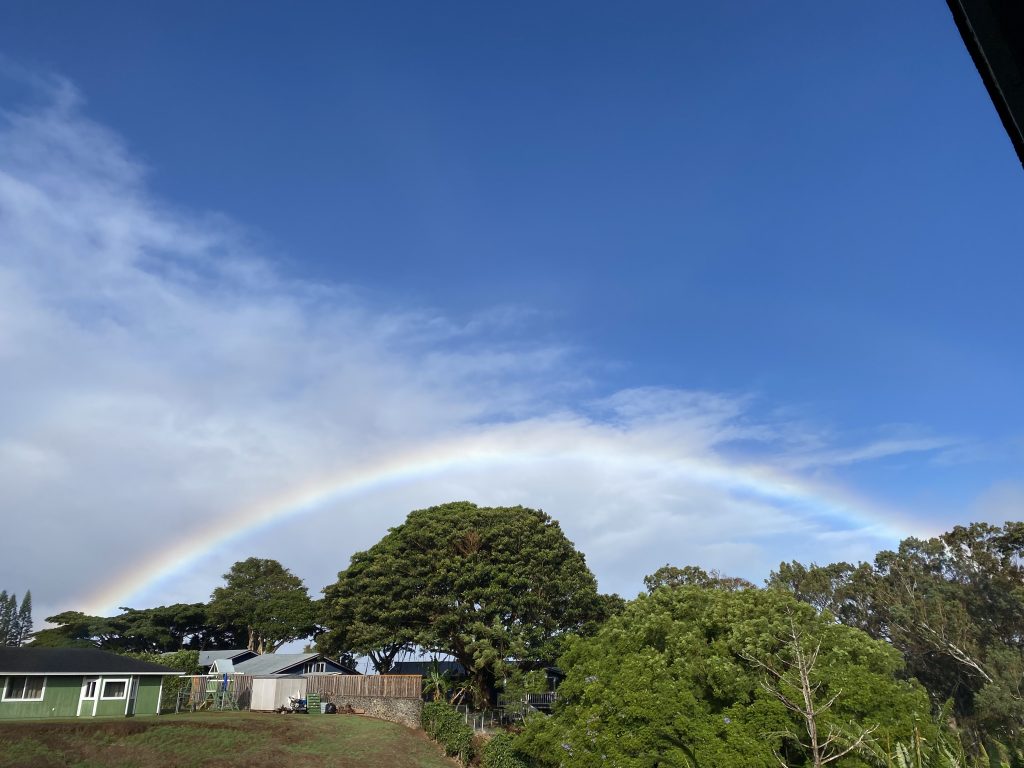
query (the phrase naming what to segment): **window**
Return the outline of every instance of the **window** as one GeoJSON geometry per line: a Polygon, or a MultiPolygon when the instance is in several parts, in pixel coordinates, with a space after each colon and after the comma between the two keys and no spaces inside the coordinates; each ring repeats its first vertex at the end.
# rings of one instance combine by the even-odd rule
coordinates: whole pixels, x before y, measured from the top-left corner
{"type": "Polygon", "coordinates": [[[103,683],[102,695],[101,699],[124,699],[126,695],[128,681],[124,679],[119,680],[108,680],[103,683]]]}
{"type": "Polygon", "coordinates": [[[97,685],[97,679],[88,679],[85,684],[82,698],[89,699],[95,698],[97,685]]]}
{"type": "Polygon", "coordinates": [[[326,672],[326,663],[322,661],[317,662],[309,662],[304,665],[303,672],[305,674],[319,673],[326,672]]]}
{"type": "Polygon", "coordinates": [[[37,676],[21,676],[17,677],[8,677],[3,693],[3,700],[22,700],[39,701],[43,699],[45,684],[45,677],[37,676]]]}

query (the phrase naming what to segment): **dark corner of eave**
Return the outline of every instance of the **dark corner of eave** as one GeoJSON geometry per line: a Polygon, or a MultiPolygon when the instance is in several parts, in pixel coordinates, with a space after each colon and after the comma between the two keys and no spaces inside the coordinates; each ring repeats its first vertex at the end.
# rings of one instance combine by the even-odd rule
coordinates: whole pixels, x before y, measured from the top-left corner
{"type": "Polygon", "coordinates": [[[963,41],[982,80],[1020,162],[1024,168],[1024,4],[1017,0],[947,0],[947,4],[963,41]]]}

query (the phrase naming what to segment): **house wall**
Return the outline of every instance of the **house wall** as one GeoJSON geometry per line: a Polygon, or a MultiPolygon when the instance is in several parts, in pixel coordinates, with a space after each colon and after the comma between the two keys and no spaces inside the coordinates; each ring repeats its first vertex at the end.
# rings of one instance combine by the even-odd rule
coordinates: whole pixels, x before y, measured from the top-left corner
{"type": "MultiPolygon", "coordinates": [[[[81,676],[48,676],[46,680],[43,700],[25,702],[11,701],[5,702],[0,699],[0,719],[71,717],[76,716],[82,681],[81,676]]],[[[6,687],[6,677],[0,677],[0,692],[6,687]]]]}
{"type": "MultiPolygon", "coordinates": [[[[345,674],[350,674],[347,670],[327,659],[321,659],[325,664],[325,672],[309,673],[310,674],[326,674],[330,673],[345,674]]],[[[300,662],[281,670],[274,674],[287,675],[297,675],[306,674],[303,670],[308,662],[300,662]]]]}
{"type": "Polygon", "coordinates": [[[155,676],[140,676],[135,709],[135,715],[149,715],[158,713],[160,702],[161,677],[155,676]]]}

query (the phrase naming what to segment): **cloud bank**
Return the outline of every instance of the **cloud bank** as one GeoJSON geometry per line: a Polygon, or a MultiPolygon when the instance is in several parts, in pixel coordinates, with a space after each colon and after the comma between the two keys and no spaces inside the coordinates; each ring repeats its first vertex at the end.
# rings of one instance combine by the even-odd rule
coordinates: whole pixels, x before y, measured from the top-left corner
{"type": "Polygon", "coordinates": [[[531,308],[504,307],[469,320],[425,307],[409,309],[366,298],[355,286],[313,284],[284,276],[252,246],[243,227],[211,213],[182,210],[150,193],[145,170],[114,132],[87,119],[73,85],[50,81],[45,104],[0,115],[0,502],[10,535],[0,567],[5,589],[32,589],[40,616],[68,608],[92,611],[205,599],[233,561],[253,554],[277,558],[305,578],[314,593],[410,510],[454,499],[542,507],[560,521],[607,589],[635,594],[643,576],[666,562],[695,563],[758,579],[780,560],[867,557],[912,526],[897,513],[829,482],[826,467],[948,446],[948,441],[904,436],[859,446],[835,445],[800,424],[763,418],[749,396],[647,387],[602,391],[598,364],[570,344],[530,342],[531,308]]]}

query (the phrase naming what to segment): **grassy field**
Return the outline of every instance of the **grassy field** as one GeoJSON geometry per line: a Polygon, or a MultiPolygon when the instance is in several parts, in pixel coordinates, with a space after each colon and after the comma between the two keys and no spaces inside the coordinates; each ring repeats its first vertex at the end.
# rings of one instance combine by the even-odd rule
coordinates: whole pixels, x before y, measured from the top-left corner
{"type": "Polygon", "coordinates": [[[0,723],[0,768],[188,768],[211,765],[226,768],[434,768],[452,768],[453,764],[422,734],[394,724],[353,715],[315,716],[242,713],[169,714],[161,717],[92,721],[71,720],[0,723]]]}

